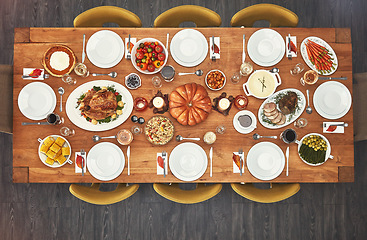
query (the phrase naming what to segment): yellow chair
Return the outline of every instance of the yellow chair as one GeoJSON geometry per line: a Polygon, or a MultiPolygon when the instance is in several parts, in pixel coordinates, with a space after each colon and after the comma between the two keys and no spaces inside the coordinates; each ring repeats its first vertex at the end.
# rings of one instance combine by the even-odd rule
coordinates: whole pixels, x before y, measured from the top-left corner
{"type": "Polygon", "coordinates": [[[281,201],[286,199],[296,194],[300,189],[300,183],[284,184],[271,184],[271,189],[257,189],[254,185],[250,183],[246,184],[239,184],[231,183],[232,189],[241,196],[253,201],[263,203],[272,203],[281,201]]]}
{"type": "Polygon", "coordinates": [[[185,204],[190,204],[199,203],[208,200],[216,195],[220,192],[222,188],[222,184],[214,184],[210,185],[198,184],[197,185],[196,189],[192,190],[181,190],[178,183],[170,185],[164,184],[160,184],[154,183],[153,187],[156,192],[163,197],[174,202],[185,204]]]}
{"type": "Polygon", "coordinates": [[[266,20],[270,22],[270,27],[297,27],[299,19],[297,15],[291,11],[283,7],[277,5],[271,4],[256,4],[243,9],[236,13],[232,18],[230,23],[232,27],[243,26],[248,27],[252,27],[255,22],[261,20],[266,20]]]}
{"type": "Polygon", "coordinates": [[[157,17],[154,22],[154,27],[178,27],[183,22],[194,22],[197,27],[219,27],[221,24],[221,17],[215,12],[207,8],[195,5],[184,5],[175,7],[164,12],[157,17]]]}
{"type": "Polygon", "coordinates": [[[96,7],[88,10],[78,15],[74,20],[74,27],[102,27],[104,23],[115,23],[122,27],[141,27],[142,25],[140,18],[135,14],[125,9],[113,6],[99,6],[101,7],[96,7]]]}
{"type": "Polygon", "coordinates": [[[11,65],[0,65],[0,81],[1,85],[0,92],[0,99],[1,103],[0,108],[0,132],[10,133],[10,135],[13,131],[13,75],[13,66],[11,65]]]}
{"type": "Polygon", "coordinates": [[[104,205],[113,204],[124,200],[134,194],[138,190],[139,186],[138,184],[131,185],[126,187],[126,184],[119,184],[115,190],[108,192],[103,192],[99,190],[100,186],[100,183],[92,183],[92,185],[88,187],[89,186],[83,186],[76,184],[70,184],[69,190],[74,196],[86,202],[98,205],[104,205]]]}

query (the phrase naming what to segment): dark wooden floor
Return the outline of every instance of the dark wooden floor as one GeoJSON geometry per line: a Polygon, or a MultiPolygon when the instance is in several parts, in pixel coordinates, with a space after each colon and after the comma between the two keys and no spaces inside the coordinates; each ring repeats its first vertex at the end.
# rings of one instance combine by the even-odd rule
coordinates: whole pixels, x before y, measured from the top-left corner
{"type": "MultiPolygon", "coordinates": [[[[232,191],[229,185],[225,185],[220,194],[207,202],[190,206],[175,204],[159,197],[149,184],[143,184],[135,195],[125,201],[111,206],[96,206],[82,202],[73,197],[69,193],[67,184],[12,184],[12,136],[0,133],[0,239],[170,239],[367,239],[367,160],[367,141],[355,143],[355,183],[341,184],[302,184],[300,192],[290,199],[276,204],[256,204],[240,197],[232,191]]],[[[141,18],[144,27],[151,27],[156,16],[163,11],[182,4],[194,4],[208,7],[221,15],[223,22],[222,26],[228,26],[232,15],[242,8],[256,3],[267,2],[279,4],[295,12],[300,17],[299,27],[347,27],[352,29],[353,57],[353,69],[354,73],[367,71],[367,62],[365,57],[367,52],[367,0],[295,0],[271,1],[239,0],[187,1],[179,0],[165,1],[161,0],[109,1],[92,0],[88,1],[64,0],[55,1],[47,0],[0,0],[0,64],[13,64],[13,28],[33,26],[38,27],[71,27],[74,17],[83,11],[101,5],[116,5],[134,12],[141,18]]]]}

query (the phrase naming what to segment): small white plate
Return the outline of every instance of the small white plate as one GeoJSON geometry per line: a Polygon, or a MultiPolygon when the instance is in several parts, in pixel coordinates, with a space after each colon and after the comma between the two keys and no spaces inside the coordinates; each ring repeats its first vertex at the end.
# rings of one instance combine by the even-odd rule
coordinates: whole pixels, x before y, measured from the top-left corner
{"type": "Polygon", "coordinates": [[[207,168],[208,162],[207,156],[205,152],[202,147],[197,144],[188,142],[177,145],[170,154],[169,159],[169,165],[170,169],[174,176],[183,181],[194,181],[200,178],[205,172],[207,168]]]}
{"type": "Polygon", "coordinates": [[[260,66],[268,67],[276,64],[281,61],[284,55],[285,51],[285,43],[282,37],[279,33],[274,30],[270,29],[261,29],[252,34],[248,41],[247,48],[250,59],[260,66]]]}
{"type": "Polygon", "coordinates": [[[177,63],[185,67],[193,67],[198,65],[204,61],[207,55],[208,51],[208,44],[206,39],[204,35],[200,32],[196,30],[192,29],[184,29],[175,34],[171,41],[170,47],[170,51],[173,58],[177,63]]]}
{"type": "Polygon", "coordinates": [[[45,119],[48,114],[53,112],[56,106],[57,99],[55,94],[53,90],[50,86],[45,83],[41,82],[33,82],[26,85],[20,92],[18,96],[18,106],[22,114],[26,117],[32,120],[40,120],[45,119]]]}
{"type": "Polygon", "coordinates": [[[89,39],[86,46],[86,52],[89,60],[96,66],[102,68],[110,68],[116,66],[122,59],[124,55],[124,43],[120,36],[116,33],[112,31],[108,30],[102,30],[93,34],[89,39]]]}
{"type": "Polygon", "coordinates": [[[118,83],[113,81],[103,80],[98,80],[85,83],[76,88],[68,97],[66,104],[66,113],[71,122],[77,126],[85,130],[92,131],[104,131],[112,129],[119,126],[126,121],[129,117],[133,109],[133,99],[131,93],[125,87],[118,83]],[[95,86],[101,87],[108,86],[114,86],[117,91],[122,96],[122,100],[125,104],[122,110],[123,113],[115,120],[108,123],[103,123],[95,125],[88,121],[81,115],[81,111],[77,108],[77,104],[78,100],[82,94],[84,94],[95,86]]]}
{"type": "Polygon", "coordinates": [[[342,117],[347,114],[351,106],[352,100],[351,94],[346,86],[339,82],[335,81],[329,81],[320,85],[315,91],[313,98],[313,103],[316,110],[321,116],[327,119],[338,119],[342,117]]]}
{"type": "Polygon", "coordinates": [[[236,131],[243,134],[247,134],[251,132],[255,129],[256,129],[257,120],[255,115],[251,112],[247,110],[244,110],[237,112],[233,119],[233,125],[236,131]],[[248,115],[250,116],[252,120],[252,124],[250,127],[246,128],[242,127],[239,122],[238,119],[241,115],[248,115]]]}
{"type": "Polygon", "coordinates": [[[249,171],[254,177],[264,181],[271,180],[279,176],[282,172],[284,168],[285,164],[285,157],[280,147],[275,144],[271,142],[260,142],[253,146],[249,151],[247,155],[246,162],[249,171]]]}
{"type": "Polygon", "coordinates": [[[125,164],[125,158],[122,150],[116,145],[112,143],[108,142],[102,142],[92,147],[87,156],[87,163],[88,161],[87,167],[92,176],[99,180],[104,181],[109,181],[114,179],[119,176],[122,172],[124,168],[125,164]]]}

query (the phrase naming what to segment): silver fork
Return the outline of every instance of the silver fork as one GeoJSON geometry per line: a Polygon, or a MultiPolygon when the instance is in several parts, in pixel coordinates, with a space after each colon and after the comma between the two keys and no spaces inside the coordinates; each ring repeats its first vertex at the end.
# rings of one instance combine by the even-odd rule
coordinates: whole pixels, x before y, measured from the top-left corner
{"type": "Polygon", "coordinates": [[[166,163],[165,165],[166,161],[166,155],[167,157],[166,151],[163,151],[162,153],[163,163],[164,177],[166,177],[166,163]]]}
{"type": "Polygon", "coordinates": [[[81,162],[82,168],[82,176],[84,176],[84,161],[86,161],[84,156],[85,154],[85,153],[84,149],[81,149],[82,163],[81,162]]]}
{"type": "Polygon", "coordinates": [[[288,36],[288,41],[287,52],[288,52],[287,56],[289,60],[292,60],[291,46],[291,42],[290,33],[288,36]]]}
{"type": "Polygon", "coordinates": [[[128,52],[126,58],[126,59],[130,60],[131,59],[130,44],[131,43],[130,40],[131,36],[129,33],[128,44],[128,52]]]}
{"type": "Polygon", "coordinates": [[[211,57],[212,61],[216,61],[216,58],[214,54],[215,54],[214,48],[215,48],[214,36],[212,36],[212,50],[211,48],[212,54],[212,59],[211,57]]]}
{"type": "Polygon", "coordinates": [[[243,164],[242,156],[243,150],[241,149],[240,148],[238,152],[240,159],[240,176],[242,176],[242,172],[243,164]]]}

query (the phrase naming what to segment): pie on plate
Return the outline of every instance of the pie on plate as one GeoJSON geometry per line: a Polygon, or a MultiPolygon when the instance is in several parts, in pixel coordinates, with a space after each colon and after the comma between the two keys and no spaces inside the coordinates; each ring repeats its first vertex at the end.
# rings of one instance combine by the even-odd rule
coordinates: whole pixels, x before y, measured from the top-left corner
{"type": "Polygon", "coordinates": [[[44,54],[43,58],[43,62],[42,62],[45,69],[53,76],[57,77],[61,77],[66,74],[68,74],[72,71],[74,67],[76,62],[76,58],[74,53],[69,47],[62,45],[55,45],[57,46],[50,47],[44,54]]]}

